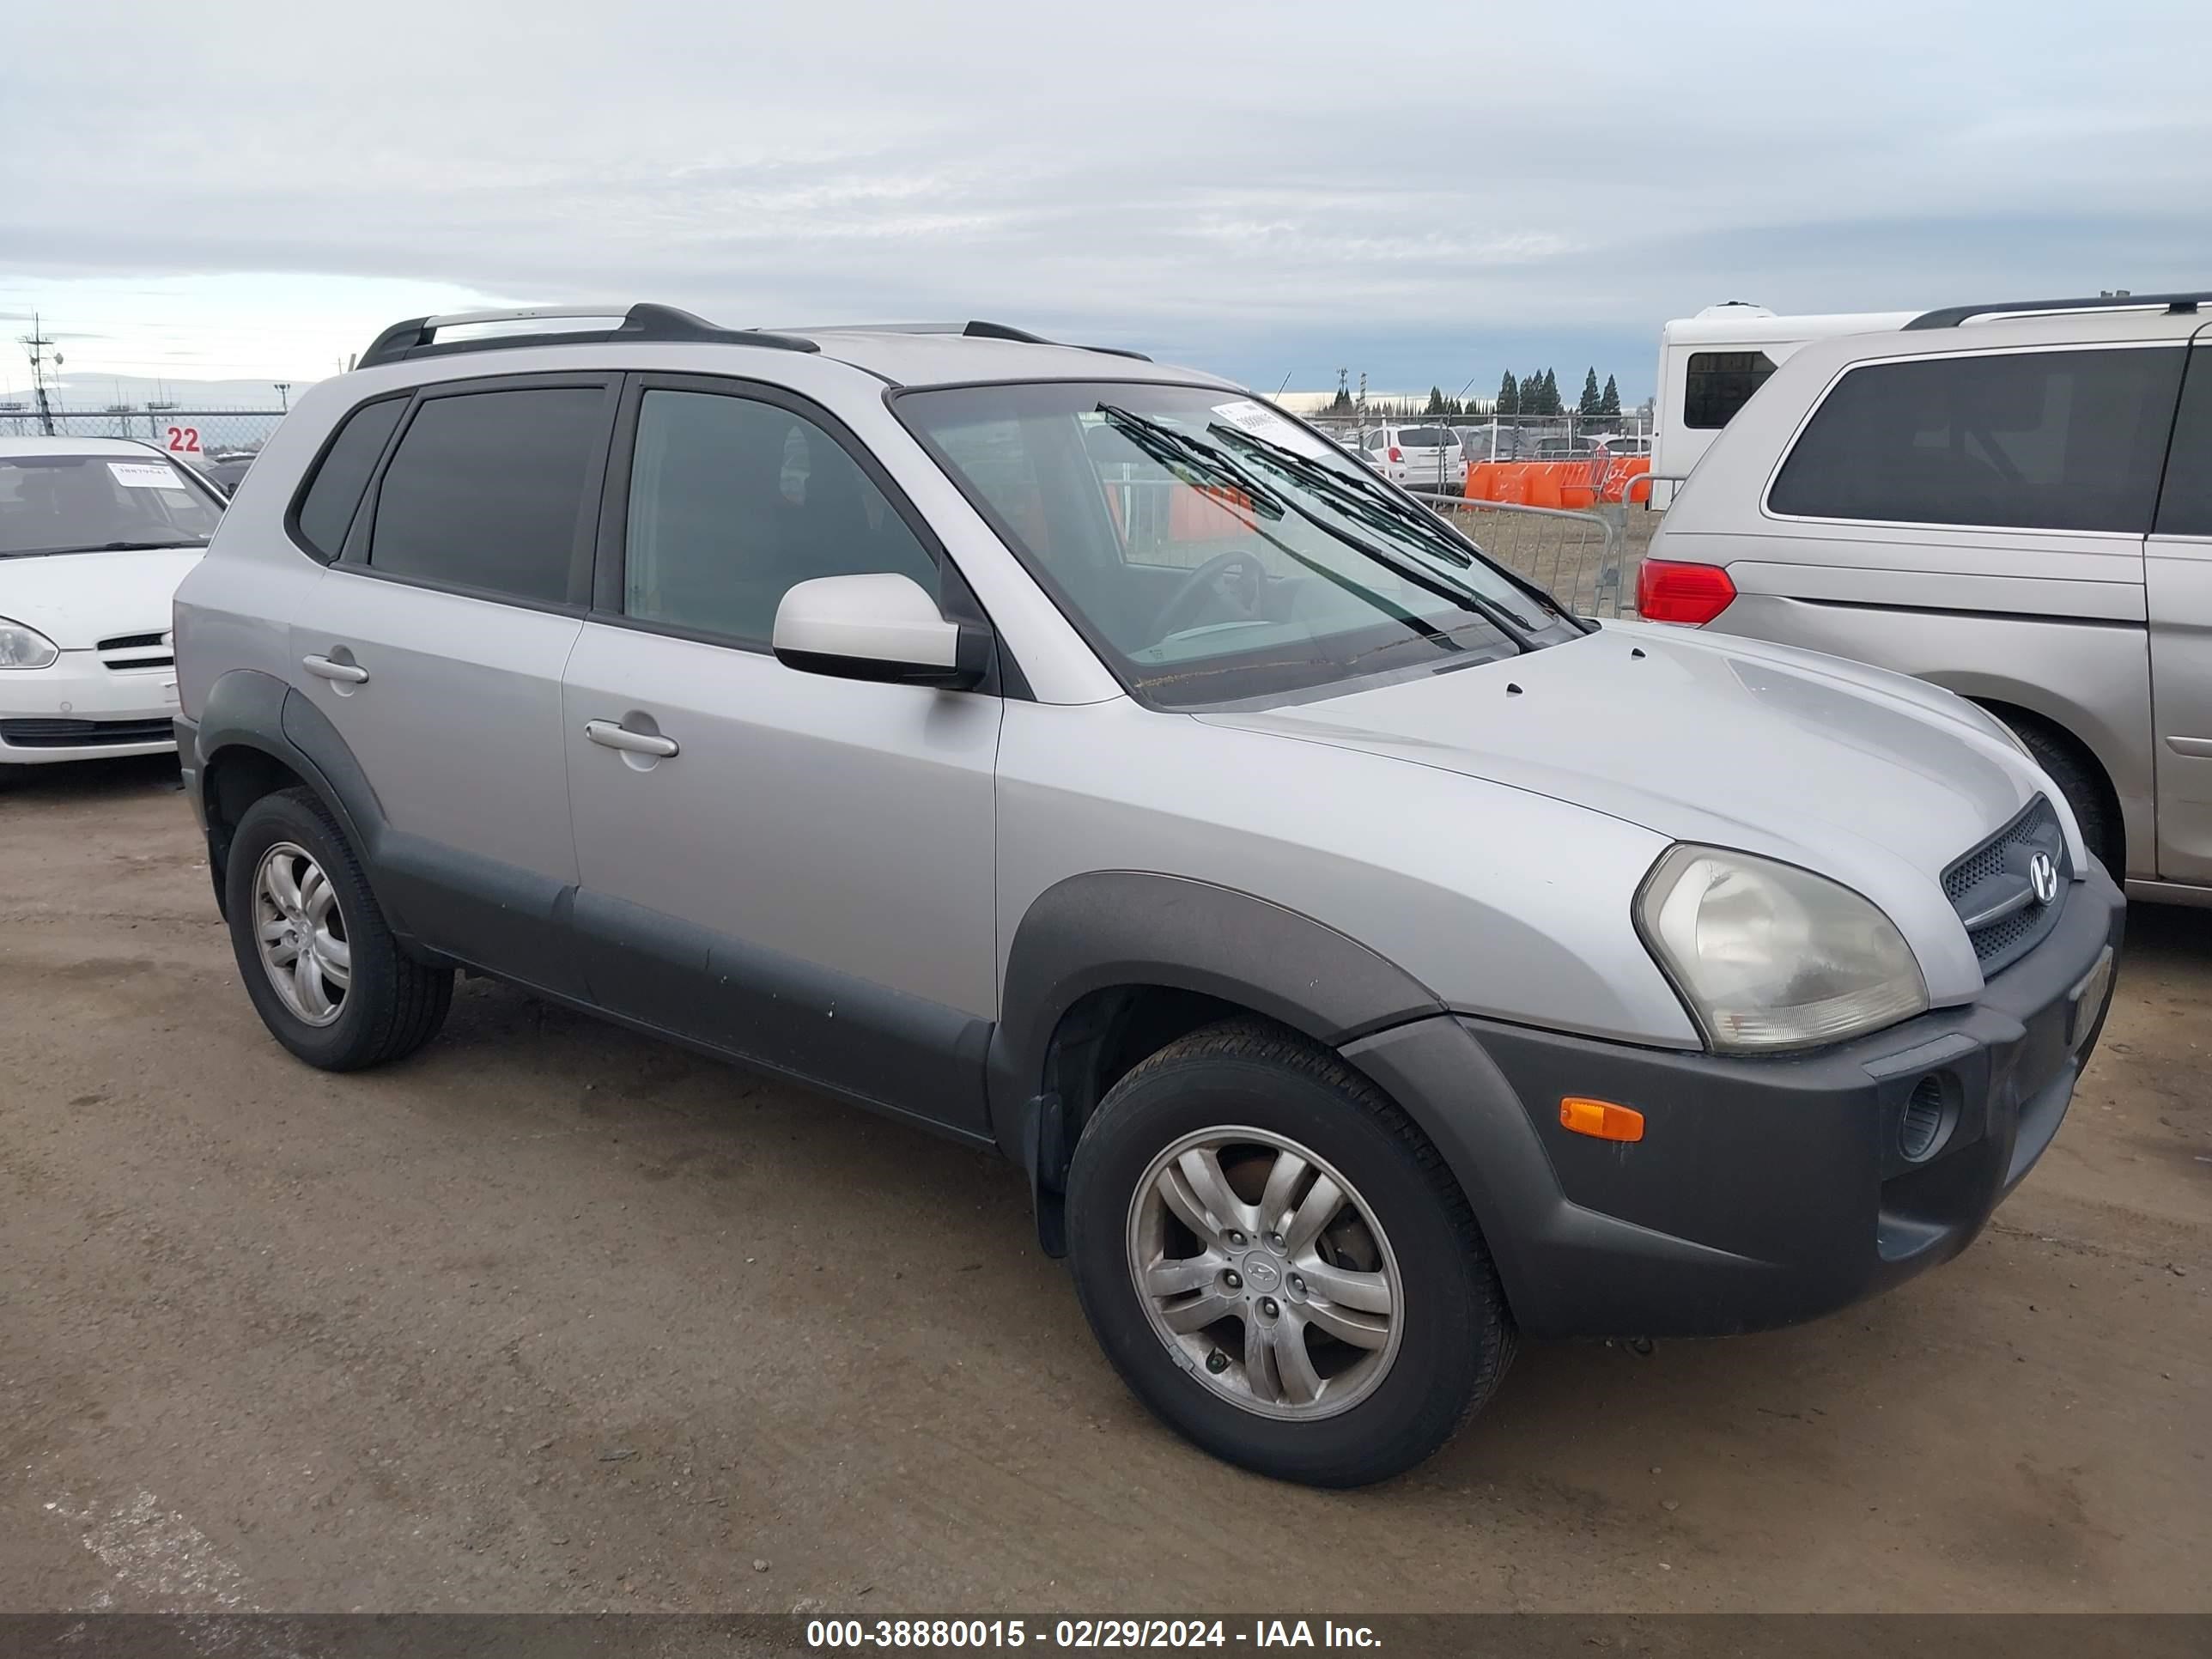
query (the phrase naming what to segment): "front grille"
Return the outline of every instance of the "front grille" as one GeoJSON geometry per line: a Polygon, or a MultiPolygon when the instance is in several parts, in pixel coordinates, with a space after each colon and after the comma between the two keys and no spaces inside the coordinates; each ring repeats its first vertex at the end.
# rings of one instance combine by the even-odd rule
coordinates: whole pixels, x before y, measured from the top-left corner
{"type": "Polygon", "coordinates": [[[173,648],[168,635],[159,631],[111,637],[99,641],[96,649],[106,666],[115,671],[147,670],[174,666],[173,648]]]}
{"type": "Polygon", "coordinates": [[[1944,892],[1965,923],[1985,977],[1998,972],[2033,949],[2057,924],[2074,875],[2057,814],[2047,799],[2039,795],[2013,822],[1990,840],[1951,866],[1942,878],[1944,892]],[[2057,896],[2048,903],[2037,899],[2031,872],[2038,854],[2048,855],[2057,873],[2057,896]]]}
{"type": "Polygon", "coordinates": [[[0,719],[0,742],[21,749],[51,749],[131,744],[173,739],[175,730],[168,719],[100,720],[52,718],[0,719]]]}

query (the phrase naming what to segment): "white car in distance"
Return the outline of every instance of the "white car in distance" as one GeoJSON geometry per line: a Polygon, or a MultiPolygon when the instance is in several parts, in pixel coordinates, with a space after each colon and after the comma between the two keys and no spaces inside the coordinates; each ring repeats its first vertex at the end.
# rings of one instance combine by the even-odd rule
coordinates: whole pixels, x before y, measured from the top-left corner
{"type": "Polygon", "coordinates": [[[29,766],[173,750],[177,694],[171,635],[173,595],[185,574],[197,563],[222,514],[222,502],[211,488],[148,445],[128,440],[0,437],[0,788],[29,766]]]}

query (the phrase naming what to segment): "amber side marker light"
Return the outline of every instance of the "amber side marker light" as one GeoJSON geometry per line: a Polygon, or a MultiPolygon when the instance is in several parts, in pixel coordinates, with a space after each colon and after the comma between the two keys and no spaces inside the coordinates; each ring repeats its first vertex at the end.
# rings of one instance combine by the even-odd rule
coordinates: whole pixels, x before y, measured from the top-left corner
{"type": "Polygon", "coordinates": [[[1570,1131],[1602,1139],[1623,1142],[1641,1141],[1644,1130],[1644,1121],[1642,1113],[1624,1106],[1589,1098],[1568,1097],[1560,1102],[1560,1122],[1570,1131]]]}

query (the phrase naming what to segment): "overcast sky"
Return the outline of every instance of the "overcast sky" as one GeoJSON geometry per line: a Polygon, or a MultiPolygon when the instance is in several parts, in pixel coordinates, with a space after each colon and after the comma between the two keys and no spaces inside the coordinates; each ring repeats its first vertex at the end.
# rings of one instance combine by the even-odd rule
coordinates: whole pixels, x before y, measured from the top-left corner
{"type": "MultiPolygon", "coordinates": [[[[738,325],[981,316],[1202,365],[1270,389],[1327,386],[1342,366],[1383,387],[1495,388],[1501,369],[1553,365],[1571,398],[1589,363],[1633,398],[1650,390],[1659,324],[1726,298],[1791,311],[1881,309],[2125,288],[2212,288],[2212,3],[1973,4],[1646,0],[1638,6],[1212,0],[739,3],[279,5],[205,1],[24,7],[9,16],[0,70],[0,330],[36,306],[77,372],[312,380],[399,315],[481,304],[653,297],[738,325]]],[[[0,384],[20,390],[27,371],[11,343],[0,384]]]]}

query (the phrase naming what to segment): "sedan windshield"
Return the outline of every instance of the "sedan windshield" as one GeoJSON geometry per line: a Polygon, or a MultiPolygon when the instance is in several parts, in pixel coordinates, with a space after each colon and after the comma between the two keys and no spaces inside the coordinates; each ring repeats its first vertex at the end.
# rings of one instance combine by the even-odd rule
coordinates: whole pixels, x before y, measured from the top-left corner
{"type": "Polygon", "coordinates": [[[127,454],[70,454],[0,455],[0,558],[105,550],[204,545],[212,534],[222,510],[215,496],[149,451],[141,459],[127,454]]]}
{"type": "Polygon", "coordinates": [[[1324,440],[1266,405],[1219,389],[1148,384],[1044,384],[949,388],[900,394],[894,407],[1133,694],[1159,707],[1189,707],[1285,696],[1370,675],[1425,673],[1498,659],[1577,636],[1581,628],[1552,599],[1490,564],[1473,544],[1324,440]]]}

